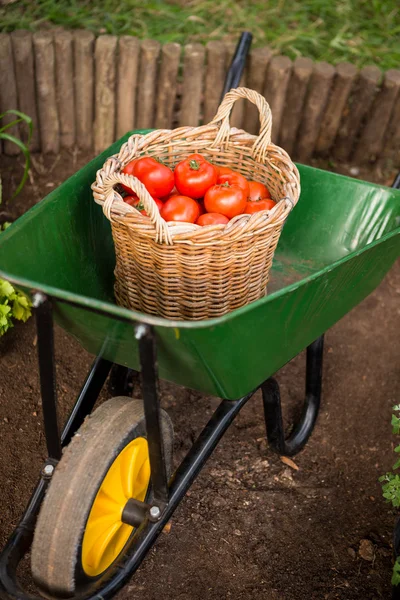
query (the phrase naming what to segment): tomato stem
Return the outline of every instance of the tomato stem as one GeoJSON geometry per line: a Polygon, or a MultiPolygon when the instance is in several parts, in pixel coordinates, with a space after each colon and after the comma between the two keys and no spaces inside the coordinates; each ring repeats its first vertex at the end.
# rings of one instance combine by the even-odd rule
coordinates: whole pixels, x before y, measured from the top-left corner
{"type": "Polygon", "coordinates": [[[200,163],[198,161],[194,160],[190,160],[189,163],[189,165],[190,169],[195,170],[199,170],[200,166],[200,163]]]}

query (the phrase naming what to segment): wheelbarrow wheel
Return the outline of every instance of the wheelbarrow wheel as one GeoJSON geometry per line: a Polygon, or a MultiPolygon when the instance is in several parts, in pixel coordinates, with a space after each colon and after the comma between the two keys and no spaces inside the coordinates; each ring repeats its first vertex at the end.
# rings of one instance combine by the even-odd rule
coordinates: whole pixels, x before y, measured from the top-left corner
{"type": "MultiPolygon", "coordinates": [[[[86,593],[95,587],[97,580],[106,578],[123,556],[135,534],[135,528],[122,522],[121,515],[128,499],[133,498],[147,502],[151,502],[150,467],[143,406],[141,401],[123,397],[116,397],[104,403],[86,420],[65,450],[61,459],[55,470],[39,514],[32,544],[31,565],[34,581],[44,594],[63,598],[86,593]]],[[[168,415],[162,410],[162,423],[167,474],[171,475],[173,437],[173,427],[168,415]]]]}

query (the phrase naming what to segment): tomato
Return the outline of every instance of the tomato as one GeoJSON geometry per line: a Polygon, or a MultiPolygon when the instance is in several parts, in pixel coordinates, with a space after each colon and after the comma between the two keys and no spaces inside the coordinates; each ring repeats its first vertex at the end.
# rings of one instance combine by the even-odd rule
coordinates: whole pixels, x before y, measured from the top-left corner
{"type": "Polygon", "coordinates": [[[216,213],[205,213],[198,218],[196,222],[197,224],[202,226],[218,224],[227,224],[229,221],[228,217],[224,215],[216,213]]]}
{"type": "MultiPolygon", "coordinates": [[[[137,159],[135,159],[130,162],[122,169],[122,173],[129,175],[133,175],[133,168],[135,164],[137,159]]],[[[137,195],[128,187],[123,184],[121,184],[121,187],[129,194],[137,195]]]]}
{"type": "Polygon", "coordinates": [[[218,173],[218,177],[222,175],[229,174],[227,173],[231,173],[234,171],[230,168],[221,166],[217,166],[218,173]]]}
{"type": "Polygon", "coordinates": [[[123,199],[126,203],[132,206],[135,206],[135,202],[136,204],[138,200],[138,196],[135,194],[127,196],[126,195],[123,199]]]}
{"type": "Polygon", "coordinates": [[[232,171],[230,173],[226,173],[219,176],[217,182],[218,184],[222,184],[227,183],[231,185],[235,185],[239,187],[244,191],[247,199],[249,192],[249,184],[245,177],[239,173],[232,171]]]}
{"type": "Polygon", "coordinates": [[[255,201],[248,201],[245,208],[244,213],[247,214],[252,214],[259,211],[268,210],[272,209],[276,204],[276,202],[269,198],[259,200],[255,201]]]}
{"type": "Polygon", "coordinates": [[[216,185],[210,188],[207,192],[204,199],[204,204],[207,212],[221,214],[229,218],[231,218],[244,212],[247,200],[247,197],[245,191],[237,185],[231,185],[227,182],[221,185],[216,185]]]}
{"type": "Polygon", "coordinates": [[[248,201],[256,201],[267,198],[271,198],[270,194],[268,190],[265,185],[259,182],[255,181],[249,181],[249,190],[248,201]]]}
{"type": "MultiPolygon", "coordinates": [[[[174,175],[170,168],[151,157],[144,157],[130,162],[122,171],[123,173],[133,175],[143,183],[152,197],[156,197],[158,198],[166,196],[171,192],[174,186],[174,175]]],[[[125,190],[131,193],[133,191],[126,187],[128,186],[123,186],[125,190]]]]}
{"type": "Polygon", "coordinates": [[[164,202],[170,198],[170,197],[174,196],[179,195],[179,193],[175,186],[174,186],[171,192],[166,196],[161,198],[162,201],[164,202]]]}
{"type": "MultiPolygon", "coordinates": [[[[144,206],[143,202],[139,199],[137,195],[133,196],[128,196],[124,198],[124,201],[134,207],[145,216],[148,216],[146,211],[144,210],[144,206]]],[[[157,198],[153,198],[160,212],[163,207],[164,205],[161,200],[157,198]]]]}
{"type": "Polygon", "coordinates": [[[217,180],[217,169],[200,154],[193,154],[186,159],[180,162],[175,168],[175,184],[180,194],[196,199],[202,198],[210,187],[216,184],[217,180]]]}
{"type": "Polygon", "coordinates": [[[174,196],[167,200],[160,212],[162,218],[166,221],[174,221],[195,223],[200,214],[200,209],[198,203],[192,198],[182,195],[174,196]]]}

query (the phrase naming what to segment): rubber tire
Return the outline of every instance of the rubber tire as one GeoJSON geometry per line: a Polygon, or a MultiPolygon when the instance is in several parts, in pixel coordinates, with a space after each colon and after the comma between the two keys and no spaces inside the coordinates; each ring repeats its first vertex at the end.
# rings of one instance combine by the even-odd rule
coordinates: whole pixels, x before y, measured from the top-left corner
{"type": "MultiPolygon", "coordinates": [[[[31,554],[31,569],[35,583],[46,596],[65,598],[86,593],[95,587],[97,580],[107,578],[107,573],[112,571],[118,559],[107,570],[97,577],[91,577],[84,573],[81,562],[81,553],[83,536],[88,516],[99,488],[112,463],[125,446],[137,437],[146,437],[145,420],[142,401],[124,397],[116,397],[104,403],[87,418],[65,450],[61,459],[55,470],[39,514],[35,530],[31,554]]],[[[173,426],[166,412],[161,410],[166,465],[168,478],[171,474],[173,445],[173,426]]]]}

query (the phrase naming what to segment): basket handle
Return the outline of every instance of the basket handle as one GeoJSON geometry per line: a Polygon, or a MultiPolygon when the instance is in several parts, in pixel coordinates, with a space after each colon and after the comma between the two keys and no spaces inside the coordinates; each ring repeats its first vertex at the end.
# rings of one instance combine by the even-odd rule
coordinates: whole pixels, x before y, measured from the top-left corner
{"type": "Polygon", "coordinates": [[[231,129],[229,120],[234,104],[238,99],[242,98],[246,99],[255,104],[259,111],[260,123],[260,132],[255,141],[252,152],[255,159],[265,160],[267,149],[271,142],[272,118],[272,114],[269,105],[264,97],[256,91],[243,87],[239,87],[231,90],[226,94],[218,109],[217,114],[209,124],[220,124],[219,131],[212,145],[213,146],[222,145],[228,141],[231,129]]]}
{"type": "MultiPolygon", "coordinates": [[[[105,198],[103,206],[103,212],[108,219],[111,219],[111,208],[116,200],[122,200],[122,196],[113,188],[117,184],[122,184],[130,188],[138,197],[143,204],[145,210],[156,230],[156,241],[161,243],[164,241],[168,244],[172,244],[172,238],[166,222],[161,216],[158,207],[143,183],[133,176],[118,172],[114,172],[106,177],[103,182],[102,190],[105,198]]],[[[126,210],[126,214],[138,210],[124,203],[126,210]]]]}

